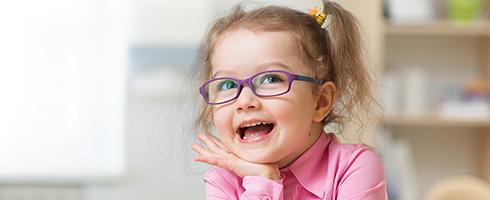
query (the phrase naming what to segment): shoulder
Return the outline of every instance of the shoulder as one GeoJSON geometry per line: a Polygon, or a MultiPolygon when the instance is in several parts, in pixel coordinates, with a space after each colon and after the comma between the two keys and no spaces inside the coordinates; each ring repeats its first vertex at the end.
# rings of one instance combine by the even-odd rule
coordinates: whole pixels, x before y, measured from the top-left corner
{"type": "Polygon", "coordinates": [[[341,183],[347,180],[357,179],[362,182],[369,182],[378,183],[384,181],[385,179],[383,164],[378,154],[374,148],[364,144],[340,144],[333,134],[332,137],[332,141],[329,146],[328,151],[328,162],[329,168],[334,168],[338,177],[337,183],[341,183]]]}
{"type": "Polygon", "coordinates": [[[382,166],[382,163],[380,159],[378,154],[374,148],[364,144],[341,144],[335,136],[331,134],[332,140],[329,146],[329,157],[332,159],[338,159],[338,162],[346,165],[355,164],[369,164],[382,166]]]}
{"type": "Polygon", "coordinates": [[[375,149],[364,144],[341,144],[333,140],[329,149],[329,160],[335,163],[337,179],[336,179],[338,195],[339,199],[344,199],[344,197],[352,197],[357,196],[353,199],[360,199],[358,197],[362,197],[366,199],[385,199],[386,190],[386,186],[383,165],[379,156],[375,149]],[[373,198],[365,198],[366,197],[375,197],[373,198]]]}

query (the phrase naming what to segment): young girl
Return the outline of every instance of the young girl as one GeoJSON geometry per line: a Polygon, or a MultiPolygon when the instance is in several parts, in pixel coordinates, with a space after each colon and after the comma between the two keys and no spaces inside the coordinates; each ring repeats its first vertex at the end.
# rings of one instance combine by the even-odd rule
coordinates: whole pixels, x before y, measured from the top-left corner
{"type": "Polygon", "coordinates": [[[202,46],[200,59],[202,85],[199,89],[204,101],[197,123],[204,133],[197,136],[203,145],[193,144],[192,148],[198,153],[194,161],[207,163],[213,166],[204,176],[207,199],[356,199],[379,200],[386,199],[386,185],[382,165],[375,151],[365,145],[340,144],[334,133],[327,133],[322,129],[327,125],[333,123],[341,125],[348,119],[352,119],[355,108],[366,109],[373,100],[369,85],[370,78],[362,60],[359,31],[356,20],[350,13],[334,2],[323,0],[323,11],[313,9],[308,13],[282,7],[270,6],[246,12],[239,6],[229,15],[219,19],[212,25],[202,46]]]}

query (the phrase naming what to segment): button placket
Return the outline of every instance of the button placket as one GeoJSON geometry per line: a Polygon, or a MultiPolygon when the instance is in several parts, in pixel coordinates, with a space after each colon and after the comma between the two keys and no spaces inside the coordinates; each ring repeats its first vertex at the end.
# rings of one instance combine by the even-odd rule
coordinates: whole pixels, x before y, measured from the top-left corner
{"type": "Polygon", "coordinates": [[[270,196],[266,195],[262,195],[258,198],[261,200],[272,200],[272,198],[270,196]]]}

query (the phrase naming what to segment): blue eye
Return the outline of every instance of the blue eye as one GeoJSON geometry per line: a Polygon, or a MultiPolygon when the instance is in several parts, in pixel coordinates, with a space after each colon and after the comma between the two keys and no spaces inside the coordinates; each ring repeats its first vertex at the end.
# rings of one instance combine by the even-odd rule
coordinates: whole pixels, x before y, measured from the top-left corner
{"type": "Polygon", "coordinates": [[[234,81],[230,80],[224,80],[220,82],[219,82],[218,86],[218,90],[227,90],[237,88],[237,84],[234,81]]]}
{"type": "Polygon", "coordinates": [[[259,83],[262,84],[267,84],[281,82],[285,81],[279,76],[280,75],[275,74],[267,74],[263,76],[260,79],[259,83]]]}

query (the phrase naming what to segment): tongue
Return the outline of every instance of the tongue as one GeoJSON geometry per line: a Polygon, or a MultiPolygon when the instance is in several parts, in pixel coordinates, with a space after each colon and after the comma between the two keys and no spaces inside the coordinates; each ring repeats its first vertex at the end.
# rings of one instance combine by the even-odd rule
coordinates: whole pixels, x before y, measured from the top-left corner
{"type": "Polygon", "coordinates": [[[247,128],[244,132],[244,136],[243,139],[252,139],[257,137],[263,135],[267,134],[272,130],[273,126],[272,124],[269,124],[265,125],[260,125],[252,127],[247,128]]]}

